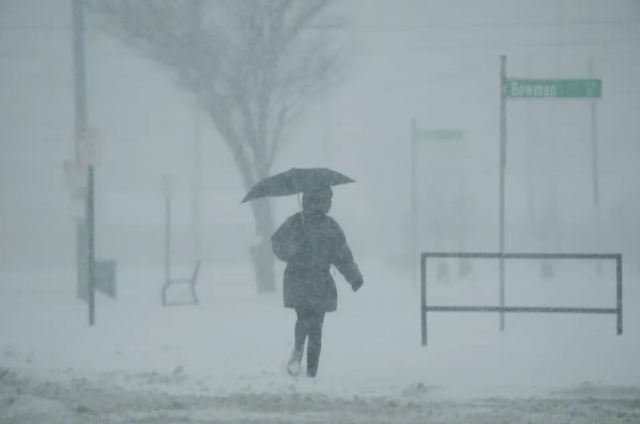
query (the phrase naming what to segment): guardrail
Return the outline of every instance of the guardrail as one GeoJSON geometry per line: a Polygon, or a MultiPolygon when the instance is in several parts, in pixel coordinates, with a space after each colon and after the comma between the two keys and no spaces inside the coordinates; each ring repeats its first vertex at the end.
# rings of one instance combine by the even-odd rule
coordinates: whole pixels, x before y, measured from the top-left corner
{"type": "Polygon", "coordinates": [[[421,326],[422,346],[427,346],[427,312],[488,312],[509,313],[567,313],[590,314],[617,314],[617,334],[622,335],[622,254],[584,254],[562,253],[488,253],[482,252],[478,253],[456,252],[422,252],[421,257],[421,326]],[[591,308],[569,307],[534,307],[512,306],[427,306],[427,262],[428,258],[464,258],[487,259],[552,259],[601,260],[616,260],[616,294],[617,304],[615,308],[591,308]]]}

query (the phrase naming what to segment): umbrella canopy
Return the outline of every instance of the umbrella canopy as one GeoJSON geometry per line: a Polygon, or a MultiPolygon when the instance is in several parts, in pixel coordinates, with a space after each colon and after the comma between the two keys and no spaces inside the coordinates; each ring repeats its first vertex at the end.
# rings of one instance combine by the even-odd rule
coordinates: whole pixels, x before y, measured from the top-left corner
{"type": "Polygon", "coordinates": [[[257,183],[249,192],[242,201],[242,203],[261,198],[268,197],[277,197],[298,194],[325,186],[332,186],[355,182],[354,180],[338,172],[325,168],[293,168],[289,170],[266,178],[257,183]]]}

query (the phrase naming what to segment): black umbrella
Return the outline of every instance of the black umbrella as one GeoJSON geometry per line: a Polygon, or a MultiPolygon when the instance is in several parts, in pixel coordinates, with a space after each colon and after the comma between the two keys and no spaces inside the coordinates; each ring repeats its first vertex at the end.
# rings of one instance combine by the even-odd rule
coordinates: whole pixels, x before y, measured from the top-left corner
{"type": "Polygon", "coordinates": [[[277,197],[298,194],[325,186],[332,186],[355,182],[354,180],[338,172],[325,168],[293,168],[289,170],[266,178],[257,183],[249,192],[242,201],[242,203],[261,198],[268,197],[277,197]]]}

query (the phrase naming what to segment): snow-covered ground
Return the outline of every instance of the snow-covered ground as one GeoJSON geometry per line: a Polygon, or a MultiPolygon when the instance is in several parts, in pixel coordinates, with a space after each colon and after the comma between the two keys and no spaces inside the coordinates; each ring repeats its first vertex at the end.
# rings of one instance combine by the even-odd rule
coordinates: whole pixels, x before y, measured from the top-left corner
{"type": "MultiPolygon", "coordinates": [[[[75,300],[75,271],[19,272],[5,270],[0,275],[0,423],[174,423],[181,422],[214,423],[350,422],[357,423],[640,423],[640,315],[638,311],[639,277],[636,269],[625,269],[625,327],[623,336],[615,336],[615,316],[507,315],[507,332],[499,333],[497,314],[429,314],[429,347],[420,346],[419,290],[413,288],[406,275],[373,262],[363,264],[366,286],[355,295],[339,276],[339,311],[326,317],[320,371],[317,380],[287,376],[284,365],[292,347],[294,312],[282,308],[280,296],[256,296],[249,266],[204,266],[198,285],[201,306],[160,307],[161,269],[119,268],[117,301],[97,296],[97,326],[87,326],[87,306],[75,300]]],[[[507,303],[515,305],[614,306],[614,275],[607,265],[601,278],[594,278],[593,266],[562,265],[553,280],[539,280],[534,266],[513,264],[507,267],[507,303]]],[[[473,278],[442,285],[430,275],[429,303],[493,304],[498,294],[493,264],[475,264],[473,278]]],[[[189,274],[189,267],[180,267],[174,274],[189,274]]]]}

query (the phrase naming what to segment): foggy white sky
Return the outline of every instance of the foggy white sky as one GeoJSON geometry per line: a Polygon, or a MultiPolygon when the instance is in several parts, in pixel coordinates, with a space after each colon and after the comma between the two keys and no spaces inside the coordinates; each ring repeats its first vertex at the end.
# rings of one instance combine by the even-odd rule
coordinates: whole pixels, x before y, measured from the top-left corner
{"type": "MultiPolygon", "coordinates": [[[[584,100],[512,101],[508,105],[507,250],[583,250],[638,251],[640,152],[640,4],[636,1],[540,1],[490,0],[482,1],[350,0],[338,4],[352,18],[352,28],[335,35],[356,50],[346,81],[313,107],[298,126],[274,168],[274,173],[295,166],[328,166],[355,178],[359,183],[335,189],[334,215],[341,221],[357,251],[393,258],[404,254],[410,194],[409,147],[411,118],[415,118],[422,129],[453,128],[464,130],[465,139],[455,145],[420,145],[420,193],[421,249],[456,249],[451,233],[446,241],[436,241],[432,226],[459,228],[458,221],[467,235],[466,250],[495,250],[497,246],[499,99],[499,55],[508,55],[508,76],[574,78],[587,77],[587,60],[594,59],[594,76],[603,80],[603,95],[597,106],[604,241],[596,247],[591,181],[590,105],[584,100]],[[558,233],[544,242],[529,235],[532,224],[537,229],[549,215],[558,233]]],[[[73,263],[73,233],[69,198],[63,184],[62,161],[73,157],[73,83],[69,0],[4,0],[0,6],[0,264],[45,263],[73,263]]],[[[190,258],[192,140],[196,131],[194,105],[189,94],[181,91],[169,72],[90,27],[87,37],[89,123],[101,131],[103,163],[98,170],[98,254],[128,262],[161,260],[163,216],[160,177],[166,171],[176,176],[176,256],[190,258]]],[[[238,204],[245,191],[227,149],[203,113],[199,119],[203,148],[203,203],[205,256],[217,260],[243,260],[254,231],[249,206],[238,204]]],[[[275,200],[279,219],[296,210],[295,199],[275,200]]]]}

